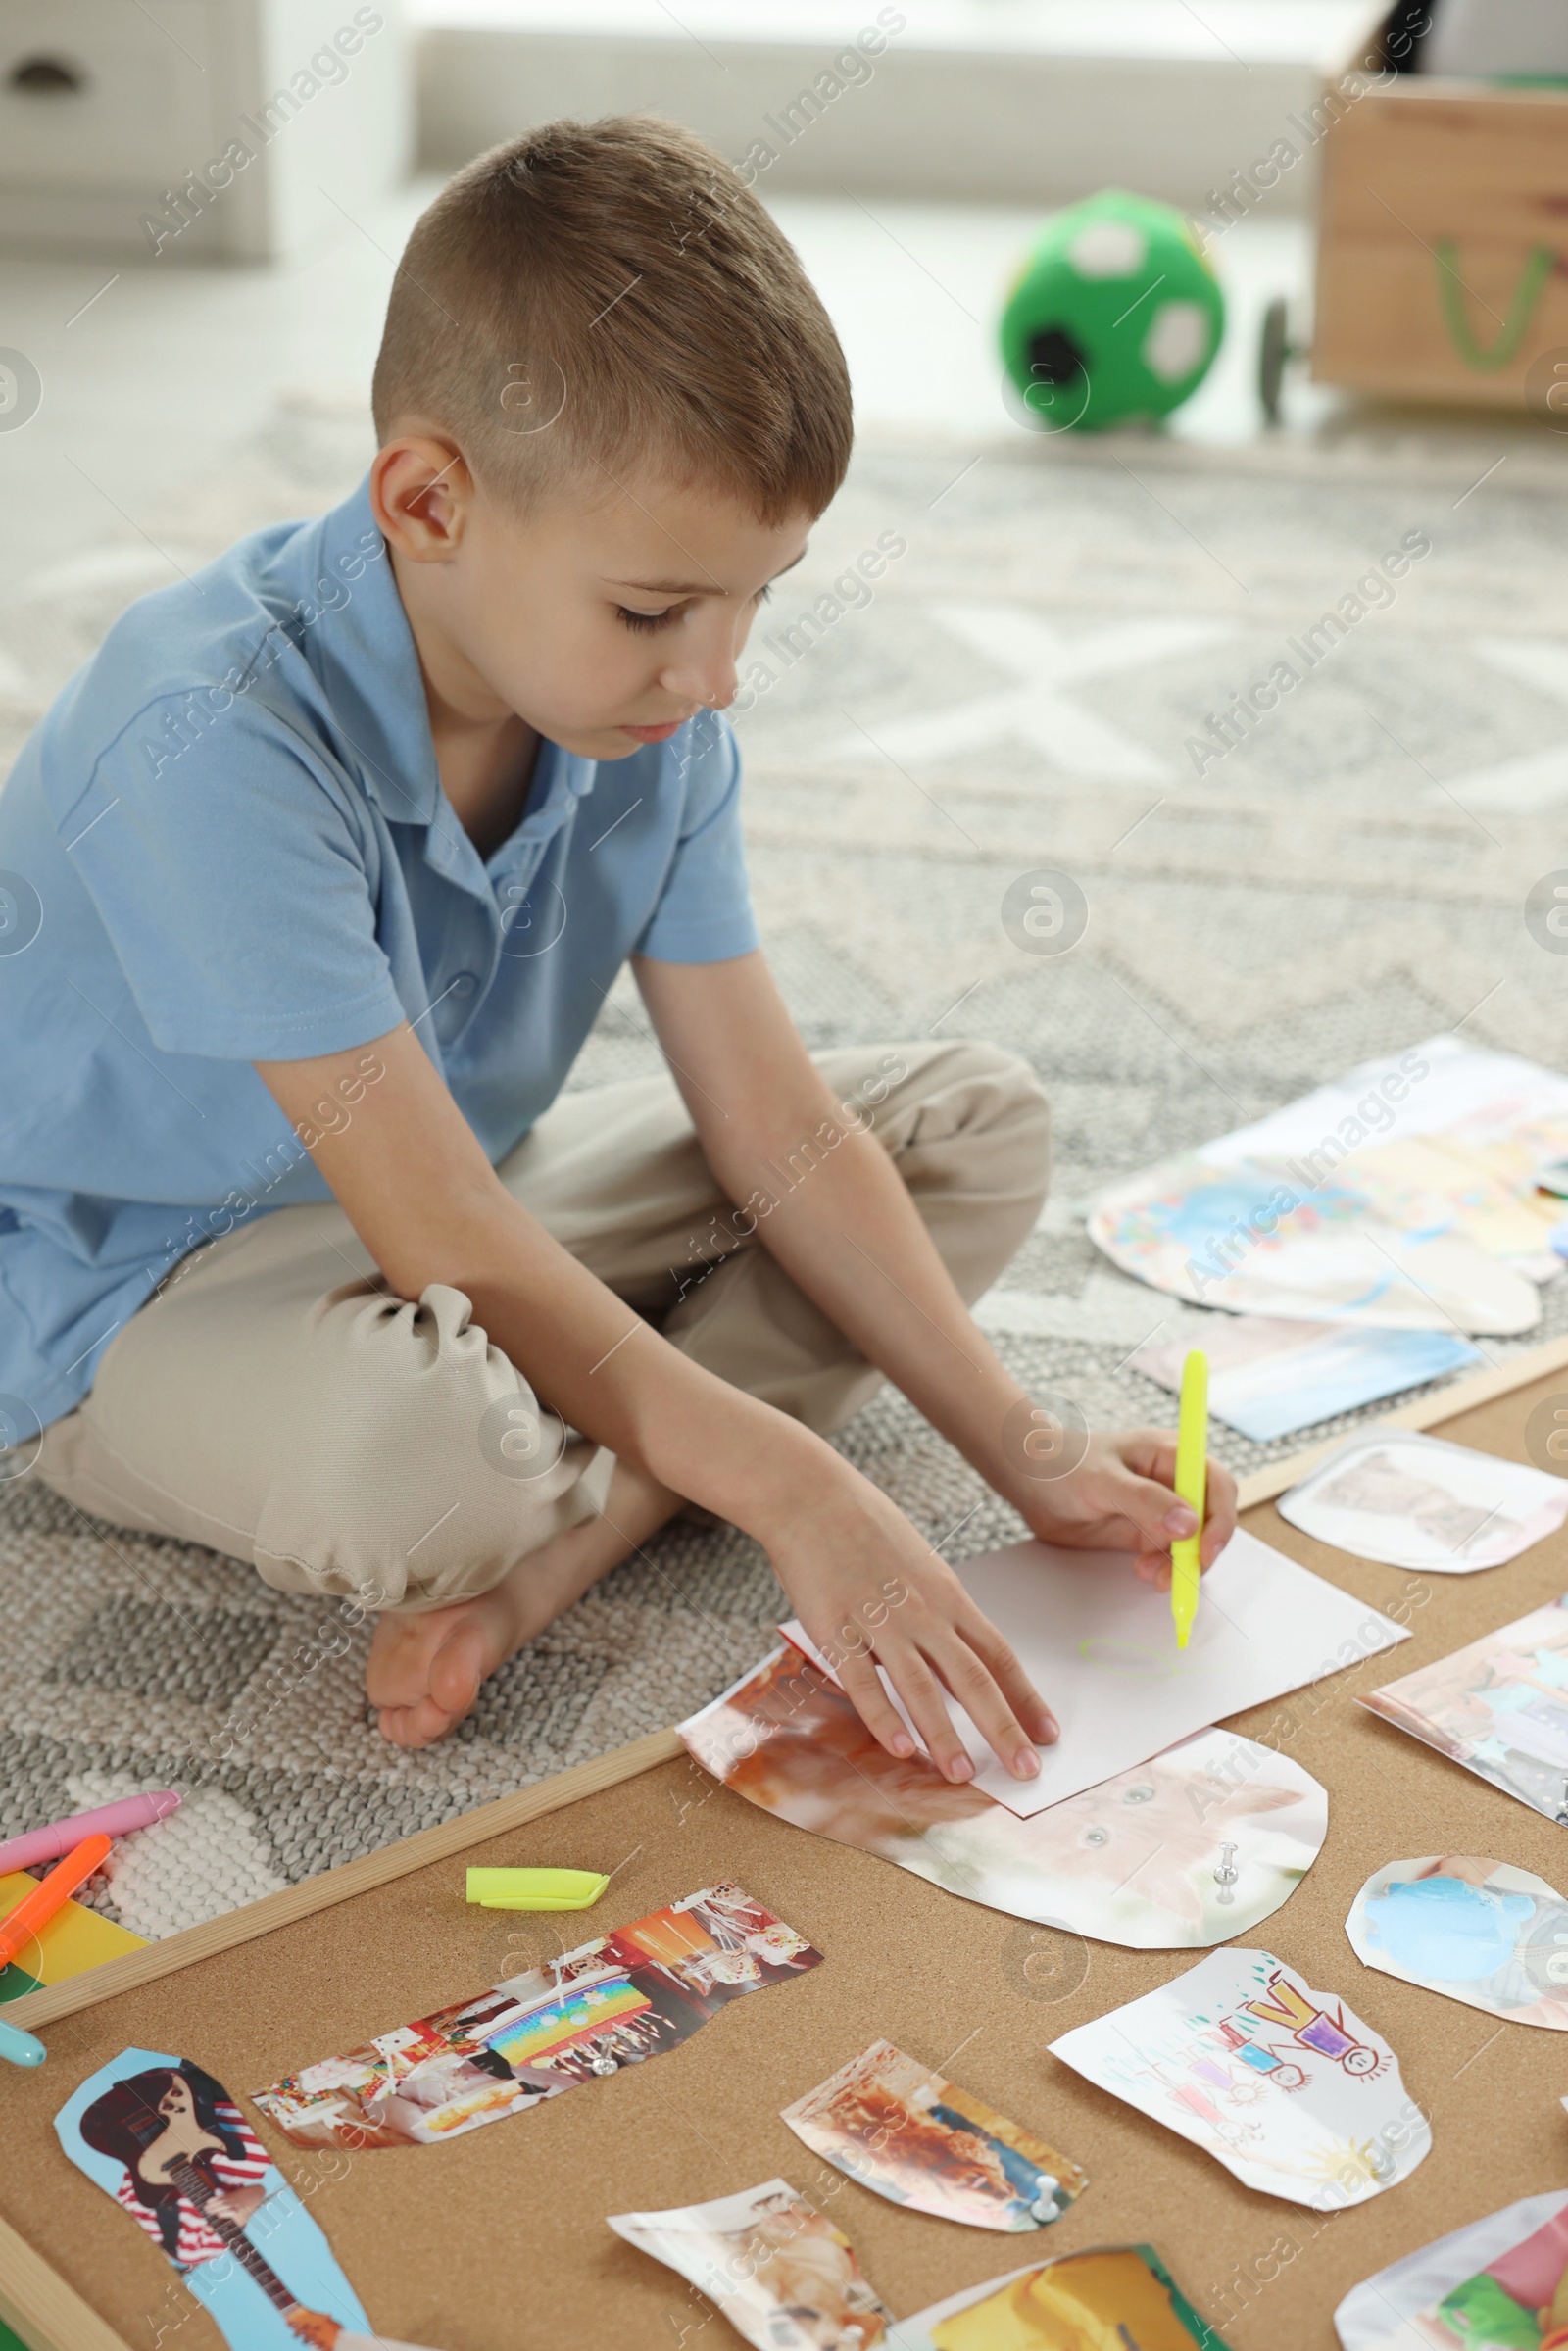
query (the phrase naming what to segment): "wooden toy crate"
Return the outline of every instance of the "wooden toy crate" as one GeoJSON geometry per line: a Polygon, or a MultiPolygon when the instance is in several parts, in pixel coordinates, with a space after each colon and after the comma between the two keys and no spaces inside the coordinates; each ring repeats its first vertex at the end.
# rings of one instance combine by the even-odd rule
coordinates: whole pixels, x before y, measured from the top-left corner
{"type": "Polygon", "coordinates": [[[1379,10],[1343,68],[1322,84],[1317,121],[1332,119],[1320,141],[1319,243],[1312,373],[1317,380],[1384,397],[1540,410],[1557,382],[1552,409],[1568,422],[1568,87],[1504,85],[1401,73],[1376,86],[1387,11],[1379,10]]]}

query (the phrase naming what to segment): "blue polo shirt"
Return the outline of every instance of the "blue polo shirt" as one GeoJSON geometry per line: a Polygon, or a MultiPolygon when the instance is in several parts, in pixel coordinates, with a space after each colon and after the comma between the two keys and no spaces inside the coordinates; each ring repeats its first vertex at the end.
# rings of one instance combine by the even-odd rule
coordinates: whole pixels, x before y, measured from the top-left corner
{"type": "Polygon", "coordinates": [[[0,797],[0,1445],[63,1415],[89,1390],[102,1349],[185,1252],[252,1216],[331,1195],[251,1064],[349,1050],[410,1021],[493,1163],[510,1151],[556,1097],[626,955],[695,963],[738,956],[758,945],[741,846],[738,753],[726,722],[705,711],[668,742],[600,765],[544,743],[523,820],[486,862],[462,828],[438,779],[417,657],[366,487],[323,517],[257,532],[196,576],[132,605],[32,734],[0,797]]]}

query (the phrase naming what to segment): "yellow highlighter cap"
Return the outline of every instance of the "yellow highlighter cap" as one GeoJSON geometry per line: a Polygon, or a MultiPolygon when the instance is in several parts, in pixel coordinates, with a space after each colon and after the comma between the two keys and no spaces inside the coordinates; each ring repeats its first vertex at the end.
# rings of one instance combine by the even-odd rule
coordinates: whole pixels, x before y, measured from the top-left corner
{"type": "Polygon", "coordinates": [[[609,1884],[608,1876],[578,1869],[471,1867],[466,1870],[466,1902],[487,1907],[530,1911],[572,1911],[591,1907],[600,1899],[609,1884]]]}

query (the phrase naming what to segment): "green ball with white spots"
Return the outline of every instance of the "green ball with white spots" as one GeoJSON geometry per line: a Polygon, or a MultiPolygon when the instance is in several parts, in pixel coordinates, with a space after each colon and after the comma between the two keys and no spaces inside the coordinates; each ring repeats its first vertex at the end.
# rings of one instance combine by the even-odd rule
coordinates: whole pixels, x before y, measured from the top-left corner
{"type": "Polygon", "coordinates": [[[1223,295],[1189,219],[1175,208],[1121,191],[1107,189],[1053,218],[1025,260],[1004,306],[1000,332],[1004,367],[1033,420],[1048,429],[1099,429],[1128,419],[1156,419],[1183,403],[1204,378],[1220,344],[1224,325],[1223,295]]]}

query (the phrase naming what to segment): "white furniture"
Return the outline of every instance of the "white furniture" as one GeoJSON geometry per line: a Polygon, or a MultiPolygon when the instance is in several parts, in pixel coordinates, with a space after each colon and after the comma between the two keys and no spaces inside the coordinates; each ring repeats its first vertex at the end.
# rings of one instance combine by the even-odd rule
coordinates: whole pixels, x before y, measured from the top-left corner
{"type": "Polygon", "coordinates": [[[278,259],[341,231],[364,206],[402,179],[410,150],[413,112],[400,0],[0,0],[0,243],[142,258],[166,269],[187,261],[278,259]]]}

